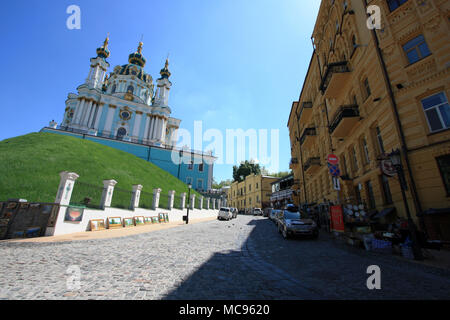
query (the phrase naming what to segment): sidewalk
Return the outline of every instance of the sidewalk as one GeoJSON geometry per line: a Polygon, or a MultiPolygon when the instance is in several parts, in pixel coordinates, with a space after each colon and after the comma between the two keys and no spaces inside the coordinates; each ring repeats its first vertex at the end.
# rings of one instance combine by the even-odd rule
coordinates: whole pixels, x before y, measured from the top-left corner
{"type": "MultiPolygon", "coordinates": [[[[438,250],[424,249],[423,253],[426,259],[422,261],[407,259],[400,255],[392,254],[378,253],[387,257],[392,257],[395,259],[399,259],[404,261],[408,261],[412,263],[424,265],[433,267],[443,269],[450,271],[450,251],[446,250],[438,250]]],[[[336,238],[333,234],[329,233],[323,229],[321,229],[322,236],[325,235],[335,243],[343,247],[352,248],[359,250],[365,251],[365,249],[352,246],[347,243],[341,239],[336,238]]],[[[367,252],[373,252],[372,250],[367,252]]]]}
{"type": "MultiPolygon", "coordinates": [[[[1,240],[0,243],[5,242],[16,242],[49,243],[56,242],[77,241],[88,240],[103,239],[123,237],[140,234],[182,226],[186,223],[178,221],[174,222],[147,225],[116,229],[109,229],[97,231],[90,231],[68,234],[53,236],[24,239],[13,239],[1,240]]],[[[189,224],[193,224],[198,223],[215,220],[215,217],[201,219],[189,220],[189,224]]]]}

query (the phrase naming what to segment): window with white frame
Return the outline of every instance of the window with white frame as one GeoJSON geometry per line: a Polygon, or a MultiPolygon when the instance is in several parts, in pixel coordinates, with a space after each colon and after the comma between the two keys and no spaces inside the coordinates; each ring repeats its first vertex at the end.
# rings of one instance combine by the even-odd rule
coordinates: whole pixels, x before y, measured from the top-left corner
{"type": "Polygon", "coordinates": [[[187,177],[186,180],[186,184],[188,184],[192,185],[192,181],[193,181],[192,177],[187,177]]]}
{"type": "Polygon", "coordinates": [[[450,109],[447,98],[443,91],[439,93],[431,96],[421,100],[422,106],[427,119],[428,124],[431,132],[435,132],[443,130],[450,128],[450,109]]]}

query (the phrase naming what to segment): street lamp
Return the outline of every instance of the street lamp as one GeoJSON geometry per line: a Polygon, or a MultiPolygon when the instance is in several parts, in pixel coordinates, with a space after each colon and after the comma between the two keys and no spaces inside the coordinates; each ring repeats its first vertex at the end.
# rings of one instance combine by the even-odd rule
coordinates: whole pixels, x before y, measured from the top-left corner
{"type": "Polygon", "coordinates": [[[186,224],[190,223],[189,222],[189,217],[190,201],[190,194],[192,186],[190,183],[188,186],[188,204],[187,209],[186,224]]]}
{"type": "Polygon", "coordinates": [[[397,149],[392,151],[389,155],[391,161],[398,175],[402,194],[403,200],[407,215],[408,221],[408,226],[412,239],[412,248],[415,261],[416,260],[423,260],[423,256],[417,237],[417,229],[411,217],[409,206],[407,201],[406,194],[405,190],[407,190],[407,186],[406,181],[404,174],[400,150],[397,149]]]}

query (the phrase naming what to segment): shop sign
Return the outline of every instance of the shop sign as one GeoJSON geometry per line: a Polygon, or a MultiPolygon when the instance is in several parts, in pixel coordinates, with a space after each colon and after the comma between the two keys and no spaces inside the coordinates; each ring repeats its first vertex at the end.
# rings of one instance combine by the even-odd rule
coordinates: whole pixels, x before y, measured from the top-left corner
{"type": "Polygon", "coordinates": [[[340,232],[344,232],[344,226],[343,211],[342,206],[332,206],[330,207],[331,225],[331,230],[333,231],[340,232]]]}
{"type": "Polygon", "coordinates": [[[383,174],[389,177],[394,177],[397,173],[395,168],[390,159],[384,159],[380,161],[380,167],[383,174]]]}

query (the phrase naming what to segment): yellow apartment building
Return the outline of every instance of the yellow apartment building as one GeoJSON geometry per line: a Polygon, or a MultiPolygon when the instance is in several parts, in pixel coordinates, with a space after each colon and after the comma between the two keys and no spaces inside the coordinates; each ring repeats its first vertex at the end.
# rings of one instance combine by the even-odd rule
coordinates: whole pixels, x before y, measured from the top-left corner
{"type": "Polygon", "coordinates": [[[368,209],[381,211],[387,208],[395,208],[399,216],[407,217],[398,178],[389,178],[381,172],[380,161],[395,148],[400,150],[406,179],[408,204],[414,218],[424,227],[424,220],[416,218],[423,213],[431,224],[435,238],[450,240],[450,157],[450,108],[448,102],[450,91],[450,1],[442,0],[334,0],[323,0],[321,4],[312,36],[312,56],[298,101],[293,102],[288,122],[292,156],[290,166],[293,171],[301,203],[325,203],[329,201],[344,204],[365,204],[368,209]],[[330,154],[338,155],[341,174],[339,191],[335,191],[326,158],[330,154]],[[381,15],[381,25],[379,29],[369,29],[367,9],[371,5],[379,6],[381,15]]]}
{"type": "Polygon", "coordinates": [[[246,177],[244,181],[240,182],[233,182],[228,192],[228,205],[236,208],[239,210],[249,210],[255,208],[259,208],[263,209],[270,206],[270,199],[272,191],[270,184],[278,179],[274,177],[253,174],[246,177]]]}

